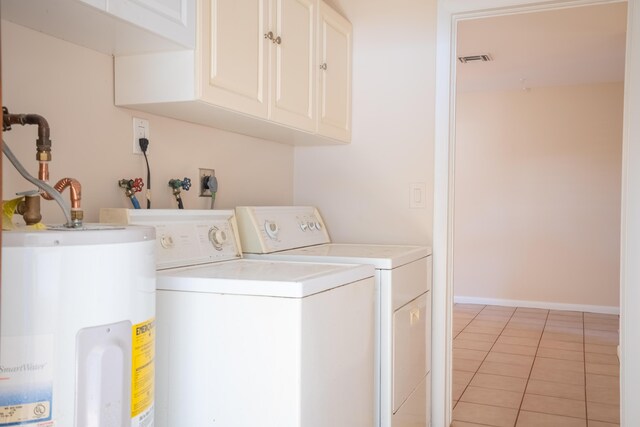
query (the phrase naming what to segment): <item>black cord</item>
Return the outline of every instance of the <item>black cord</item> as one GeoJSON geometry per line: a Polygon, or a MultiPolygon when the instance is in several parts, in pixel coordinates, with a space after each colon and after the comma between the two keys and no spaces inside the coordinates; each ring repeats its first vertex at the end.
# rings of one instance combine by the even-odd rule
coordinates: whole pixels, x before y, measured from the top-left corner
{"type": "Polygon", "coordinates": [[[184,209],[184,206],[181,198],[179,195],[177,196],[176,197],[178,204],[178,209],[184,209]]]}
{"type": "Polygon", "coordinates": [[[148,138],[140,138],[139,143],[140,147],[145,159],[147,170],[147,193],[146,191],[147,197],[147,209],[151,208],[150,192],[151,188],[151,177],[149,164],[146,152],[149,144],[148,138]]]}

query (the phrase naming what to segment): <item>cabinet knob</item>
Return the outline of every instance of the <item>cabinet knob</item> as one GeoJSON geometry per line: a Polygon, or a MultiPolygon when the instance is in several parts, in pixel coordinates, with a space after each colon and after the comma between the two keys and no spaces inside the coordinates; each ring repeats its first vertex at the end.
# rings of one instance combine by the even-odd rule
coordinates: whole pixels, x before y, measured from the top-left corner
{"type": "Polygon", "coordinates": [[[327,70],[327,63],[324,63],[320,65],[320,69],[325,70],[327,70]]]}
{"type": "Polygon", "coordinates": [[[269,31],[271,32],[269,32],[265,34],[264,33],[264,38],[267,39],[272,40],[272,42],[274,37],[273,32],[269,31]]]}
{"type": "Polygon", "coordinates": [[[273,41],[274,43],[280,45],[282,40],[280,36],[277,36],[273,41]]]}

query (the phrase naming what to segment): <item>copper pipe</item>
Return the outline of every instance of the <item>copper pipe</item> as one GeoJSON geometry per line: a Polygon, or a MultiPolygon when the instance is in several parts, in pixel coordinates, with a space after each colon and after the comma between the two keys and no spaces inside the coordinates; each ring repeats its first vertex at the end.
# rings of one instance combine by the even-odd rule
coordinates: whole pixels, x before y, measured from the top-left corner
{"type": "Polygon", "coordinates": [[[42,162],[39,162],[39,167],[38,178],[42,181],[48,182],[49,180],[49,173],[48,162],[44,161],[40,161],[42,162]]]}
{"type": "MultiPolygon", "coordinates": [[[[54,185],[54,189],[60,193],[64,191],[65,188],[70,187],[70,193],[71,209],[80,209],[81,197],[81,186],[80,182],[73,178],[63,178],[54,185]]],[[[54,198],[47,193],[43,193],[42,197],[47,200],[51,200],[54,198]]]]}

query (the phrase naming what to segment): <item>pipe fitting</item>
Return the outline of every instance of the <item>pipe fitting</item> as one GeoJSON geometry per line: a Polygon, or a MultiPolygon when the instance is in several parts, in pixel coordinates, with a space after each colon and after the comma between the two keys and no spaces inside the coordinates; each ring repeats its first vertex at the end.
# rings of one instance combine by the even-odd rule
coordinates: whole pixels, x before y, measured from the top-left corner
{"type": "Polygon", "coordinates": [[[74,225],[75,228],[82,226],[83,218],[83,210],[81,209],[72,209],[71,211],[71,215],[72,221],[74,225]]]}
{"type": "Polygon", "coordinates": [[[42,151],[38,150],[36,154],[36,160],[40,162],[47,162],[51,161],[52,158],[51,153],[49,148],[49,151],[42,151]]]}
{"type": "Polygon", "coordinates": [[[41,161],[51,161],[51,147],[52,143],[50,137],[50,128],[46,119],[42,116],[35,114],[11,114],[6,107],[3,107],[3,131],[11,130],[11,125],[15,124],[24,125],[38,125],[38,137],[36,141],[36,150],[37,148],[36,160],[41,161]]]}
{"type": "Polygon", "coordinates": [[[40,196],[36,191],[36,194],[32,194],[26,195],[24,201],[20,202],[16,208],[16,212],[22,216],[27,226],[36,224],[40,222],[42,218],[40,207],[40,196]]]}

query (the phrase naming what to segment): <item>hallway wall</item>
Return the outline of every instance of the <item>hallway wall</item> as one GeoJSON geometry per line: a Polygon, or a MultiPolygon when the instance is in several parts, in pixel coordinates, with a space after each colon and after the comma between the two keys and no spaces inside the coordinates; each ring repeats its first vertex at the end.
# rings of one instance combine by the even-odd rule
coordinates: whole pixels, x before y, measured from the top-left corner
{"type": "Polygon", "coordinates": [[[619,307],[621,173],[623,100],[623,83],[534,89],[530,91],[460,93],[457,106],[455,200],[454,283],[456,296],[494,299],[619,307]]]}

